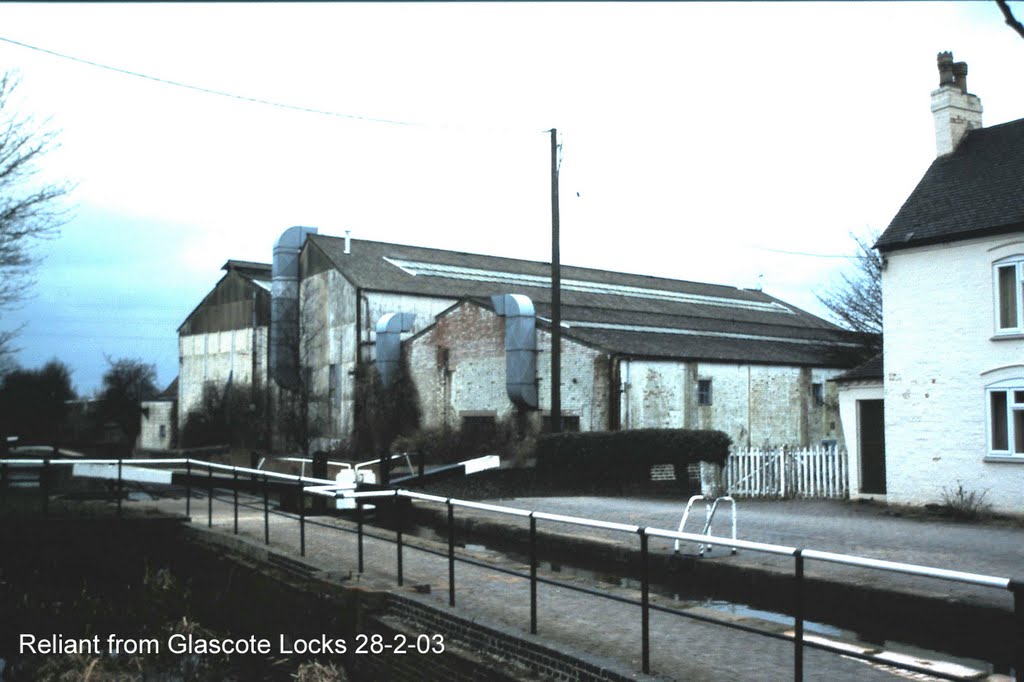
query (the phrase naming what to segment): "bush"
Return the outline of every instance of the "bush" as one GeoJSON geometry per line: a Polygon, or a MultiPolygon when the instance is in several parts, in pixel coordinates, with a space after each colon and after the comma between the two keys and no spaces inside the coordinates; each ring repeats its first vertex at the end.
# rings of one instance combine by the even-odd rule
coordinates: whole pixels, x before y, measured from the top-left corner
{"type": "Polygon", "coordinates": [[[391,452],[420,452],[424,454],[426,462],[430,464],[443,464],[459,462],[484,455],[496,454],[500,456],[503,462],[520,463],[531,455],[533,450],[533,440],[530,436],[523,437],[518,433],[511,419],[496,421],[492,430],[468,430],[448,428],[437,428],[421,429],[407,436],[400,436],[392,443],[391,452]]]}
{"type": "Polygon", "coordinates": [[[724,432],[708,430],[655,429],[626,430],[628,431],[543,434],[538,438],[536,467],[539,473],[553,482],[598,485],[643,484],[649,482],[651,465],[673,464],[678,484],[685,485],[688,481],[688,465],[702,461],[723,464],[728,455],[731,439],[724,432]]]}

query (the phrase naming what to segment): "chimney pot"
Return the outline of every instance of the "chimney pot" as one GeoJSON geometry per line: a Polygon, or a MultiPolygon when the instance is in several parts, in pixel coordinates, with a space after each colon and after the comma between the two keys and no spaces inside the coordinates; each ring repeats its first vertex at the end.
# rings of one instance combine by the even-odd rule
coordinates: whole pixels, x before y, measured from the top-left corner
{"type": "Polygon", "coordinates": [[[940,87],[931,93],[931,110],[935,120],[937,156],[943,156],[953,152],[967,133],[971,130],[982,127],[982,115],[983,109],[979,98],[967,92],[967,64],[963,62],[954,62],[952,52],[941,52],[936,56],[940,77],[940,87]]]}
{"type": "Polygon", "coordinates": [[[344,254],[351,254],[351,230],[345,230],[344,245],[344,254]]]}
{"type": "Polygon", "coordinates": [[[952,71],[955,85],[962,93],[967,94],[967,79],[968,67],[966,62],[957,62],[952,65],[952,71]]]}
{"type": "Polygon", "coordinates": [[[940,52],[937,56],[937,62],[940,79],[939,86],[954,85],[953,62],[953,57],[952,52],[940,52]]]}

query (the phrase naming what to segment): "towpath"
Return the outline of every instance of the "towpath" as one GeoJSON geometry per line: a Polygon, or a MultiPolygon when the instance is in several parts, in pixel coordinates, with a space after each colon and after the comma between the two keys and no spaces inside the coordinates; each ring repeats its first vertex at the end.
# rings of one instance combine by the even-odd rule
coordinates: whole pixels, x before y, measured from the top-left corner
{"type": "MultiPolygon", "coordinates": [[[[538,587],[538,635],[529,635],[529,583],[526,579],[462,563],[456,564],[456,607],[448,606],[448,568],[445,543],[410,537],[403,555],[404,587],[396,585],[396,550],[393,533],[374,529],[383,539],[365,539],[365,573],[356,574],[356,535],[333,528],[354,529],[352,521],[321,517],[306,525],[306,554],[302,562],[365,585],[401,591],[406,596],[531,638],[636,679],[736,680],[785,680],[793,678],[793,644],[653,611],[651,618],[651,678],[641,674],[641,623],[639,607],[545,584],[538,587]],[[441,555],[418,551],[421,546],[441,555]]],[[[876,508],[860,509],[848,503],[804,502],[739,503],[739,534],[740,538],[997,575],[1019,574],[1024,566],[1024,532],[1021,528],[940,523],[887,516],[876,508]]],[[[661,500],[586,497],[556,498],[492,499],[493,504],[670,529],[677,527],[684,504],[661,500]]],[[[928,679],[886,667],[807,648],[804,653],[805,680],[928,679]]],[[[272,547],[299,559],[299,524],[295,518],[270,515],[270,534],[272,547]]],[[[612,585],[577,575],[541,570],[542,576],[594,587],[612,596],[638,600],[636,584],[612,585]]],[[[238,534],[245,543],[263,544],[264,518],[261,503],[241,508],[238,534]]],[[[458,555],[528,574],[527,564],[483,547],[459,547],[458,555]]],[[[213,504],[211,533],[233,534],[233,514],[230,492],[222,489],[213,504]]],[[[708,560],[770,565],[774,561],[745,551],[732,558],[717,549],[708,560]]],[[[653,603],[707,615],[706,606],[655,595],[653,603]]],[[[207,500],[199,497],[192,499],[191,515],[198,529],[207,527],[207,500]]],[[[131,503],[182,513],[183,499],[131,503]]],[[[809,566],[807,571],[845,571],[844,566],[809,566]]],[[[651,540],[653,551],[672,551],[666,541],[651,540]]],[[[842,579],[880,580],[854,572],[842,579]]],[[[722,527],[714,525],[716,535],[729,533],[724,514],[722,527]]],[[[1009,608],[1009,595],[991,597],[1009,608]]],[[[724,617],[749,623],[746,614],[724,617]]],[[[776,632],[786,632],[792,625],[775,624],[776,632]]],[[[791,561],[777,570],[792,571],[791,561]]],[[[577,526],[560,531],[579,534],[577,526]]],[[[522,517],[507,521],[522,525],[522,517]]]]}

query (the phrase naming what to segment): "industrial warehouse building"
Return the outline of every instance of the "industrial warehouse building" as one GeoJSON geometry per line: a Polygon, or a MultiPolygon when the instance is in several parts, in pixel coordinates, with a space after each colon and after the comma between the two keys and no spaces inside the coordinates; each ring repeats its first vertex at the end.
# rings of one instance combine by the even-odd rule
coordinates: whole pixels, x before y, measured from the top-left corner
{"type": "MultiPolygon", "coordinates": [[[[204,383],[260,385],[275,384],[310,396],[309,418],[318,421],[316,448],[329,447],[349,438],[353,430],[356,364],[369,362],[386,371],[403,355],[418,393],[425,427],[453,427],[512,418],[537,431],[550,419],[551,264],[316,234],[315,228],[289,228],[275,246],[275,266],[228,260],[225,276],[180,327],[179,423],[200,403],[204,383]],[[291,338],[296,352],[285,351],[291,338]]],[[[841,328],[757,290],[565,266],[561,268],[562,332],[562,416],[567,429],[598,430],[655,427],[715,428],[727,432],[738,445],[805,445],[842,439],[832,378],[851,366],[857,344],[841,328]]]]}

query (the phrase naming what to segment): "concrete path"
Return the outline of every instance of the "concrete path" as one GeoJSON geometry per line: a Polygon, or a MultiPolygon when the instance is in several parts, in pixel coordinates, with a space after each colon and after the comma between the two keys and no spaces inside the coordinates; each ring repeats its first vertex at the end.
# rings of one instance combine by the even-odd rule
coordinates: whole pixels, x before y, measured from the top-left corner
{"type": "MultiPolygon", "coordinates": [[[[809,502],[740,503],[740,538],[800,546],[997,574],[1009,574],[1024,563],[1021,529],[932,523],[883,516],[874,509],[864,510],[848,504],[809,502]]],[[[641,680],[640,608],[550,585],[539,586],[538,635],[529,635],[529,582],[517,577],[458,562],[456,570],[457,612],[464,616],[504,627],[641,680]]],[[[793,678],[793,644],[652,611],[651,620],[651,666],[656,678],[691,680],[785,680],[793,678]]],[[[352,580],[401,592],[445,610],[449,608],[447,559],[408,547],[403,554],[405,588],[396,586],[396,549],[392,534],[374,528],[389,540],[366,539],[365,573],[352,580]]],[[[675,529],[684,505],[667,501],[576,497],[572,498],[528,498],[493,501],[508,506],[675,529]]],[[[929,678],[808,648],[804,654],[805,680],[878,680],[929,678]]],[[[341,576],[356,572],[356,535],[307,523],[305,562],[341,576]]],[[[297,519],[270,515],[272,547],[298,558],[299,536],[297,519]]],[[[256,544],[263,543],[263,516],[261,504],[242,509],[239,520],[240,537],[256,544]]],[[[550,578],[597,587],[609,595],[639,599],[635,586],[618,587],[563,573],[541,572],[550,578]]],[[[233,530],[230,492],[221,491],[222,499],[214,500],[212,532],[230,534],[233,530]]],[[[526,573],[528,566],[482,548],[460,548],[457,554],[526,573]]],[[[185,511],[183,499],[130,503],[178,513],[185,511]]],[[[197,528],[207,527],[206,499],[193,498],[192,517],[197,528]]],[[[706,613],[701,605],[676,602],[666,597],[654,597],[654,604],[706,613]]],[[[409,544],[446,552],[445,545],[408,537],[409,544]]],[[[321,517],[316,522],[352,530],[353,522],[321,517]]],[[[761,562],[765,559],[746,553],[718,560],[761,562]]],[[[792,626],[780,623],[775,630],[786,632],[792,626]]],[[[730,618],[750,623],[742,613],[730,618]]]]}
{"type": "MultiPolygon", "coordinates": [[[[843,501],[807,500],[769,501],[740,500],[737,504],[738,535],[740,539],[995,576],[1024,579],[1024,526],[1007,523],[968,523],[927,516],[899,516],[900,512],[878,504],[843,501]]],[[[491,500],[492,504],[677,530],[686,502],[661,499],[597,497],[524,498],[491,500]]],[[[905,591],[926,593],[933,596],[958,597],[1010,608],[1013,600],[1006,591],[807,561],[808,576],[817,573],[856,583],[883,581],[887,585],[905,591]]],[[[792,560],[747,551],[725,558],[726,553],[716,548],[708,558],[792,573],[792,560]]],[[[711,534],[728,537],[731,532],[728,510],[723,504],[715,515],[711,534]]],[[[686,531],[699,532],[704,522],[704,509],[693,509],[686,531]]],[[[583,533],[611,537],[588,529],[583,533]]],[[[668,540],[656,545],[668,550],[668,540]]],[[[680,548],[695,553],[696,546],[680,548]]]]}

